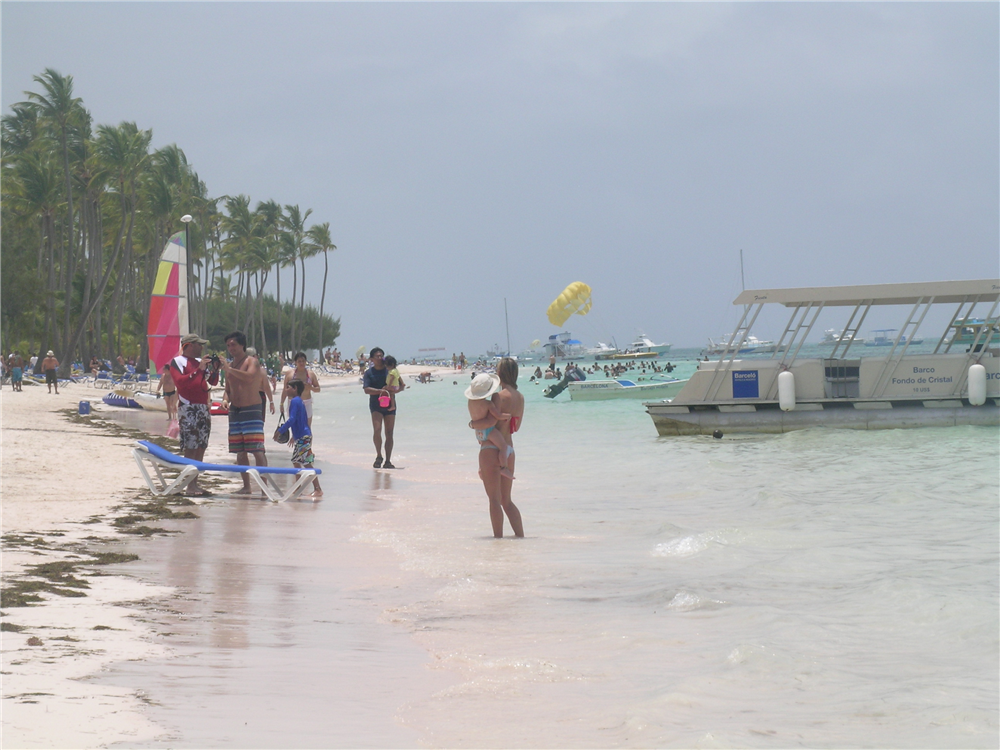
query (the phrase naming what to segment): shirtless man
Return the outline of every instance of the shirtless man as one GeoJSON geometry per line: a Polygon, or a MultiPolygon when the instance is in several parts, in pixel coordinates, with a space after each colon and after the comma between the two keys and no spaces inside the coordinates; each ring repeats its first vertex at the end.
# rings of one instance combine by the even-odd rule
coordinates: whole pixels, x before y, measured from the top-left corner
{"type": "Polygon", "coordinates": [[[312,393],[321,391],[317,376],[306,368],[307,356],[302,352],[297,352],[294,358],[294,369],[286,373],[283,381],[280,405],[281,414],[284,414],[286,396],[288,383],[293,380],[300,380],[305,385],[301,397],[306,410],[308,425],[311,429],[313,410],[312,393]]]}
{"type": "MultiPolygon", "coordinates": [[[[267,466],[265,451],[263,425],[263,408],[259,394],[260,368],[256,357],[248,356],[246,349],[246,339],[243,333],[236,331],[226,337],[227,352],[233,361],[229,363],[223,358],[222,365],[226,380],[226,388],[230,398],[229,415],[229,452],[236,454],[237,464],[247,466],[250,453],[254,456],[256,467],[267,466]]],[[[242,473],[243,488],[235,494],[252,494],[248,473],[242,473]]]]}
{"type": "Polygon", "coordinates": [[[59,392],[58,389],[57,370],[59,363],[55,356],[53,351],[49,350],[42,364],[42,368],[46,377],[46,383],[48,387],[48,393],[52,393],[53,385],[57,396],[59,392]]]}

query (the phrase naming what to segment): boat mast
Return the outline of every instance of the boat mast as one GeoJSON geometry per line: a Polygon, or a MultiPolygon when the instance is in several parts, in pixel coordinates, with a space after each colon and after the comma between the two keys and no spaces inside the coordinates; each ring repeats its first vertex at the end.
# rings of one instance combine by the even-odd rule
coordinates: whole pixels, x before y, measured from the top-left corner
{"type": "Polygon", "coordinates": [[[510,357],[509,325],[507,306],[507,301],[504,297],[505,315],[505,322],[507,342],[507,349],[506,356],[510,357]]]}

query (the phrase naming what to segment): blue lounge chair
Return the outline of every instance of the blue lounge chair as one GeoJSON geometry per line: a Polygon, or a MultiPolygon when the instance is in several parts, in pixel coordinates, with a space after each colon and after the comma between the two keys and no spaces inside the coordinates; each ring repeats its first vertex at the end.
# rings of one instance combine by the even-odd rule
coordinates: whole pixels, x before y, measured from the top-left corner
{"type": "Polygon", "coordinates": [[[304,492],[315,476],[323,472],[319,469],[305,469],[274,467],[262,467],[207,463],[177,455],[149,441],[138,441],[133,454],[140,471],[150,490],[156,497],[183,493],[191,483],[203,472],[246,473],[272,502],[295,500],[304,492]],[[290,475],[296,477],[289,488],[282,493],[274,482],[265,482],[262,475],[290,475]],[[172,481],[163,475],[161,468],[180,470],[180,474],[172,481]],[[148,462],[153,471],[152,476],[145,463],[148,462]]]}

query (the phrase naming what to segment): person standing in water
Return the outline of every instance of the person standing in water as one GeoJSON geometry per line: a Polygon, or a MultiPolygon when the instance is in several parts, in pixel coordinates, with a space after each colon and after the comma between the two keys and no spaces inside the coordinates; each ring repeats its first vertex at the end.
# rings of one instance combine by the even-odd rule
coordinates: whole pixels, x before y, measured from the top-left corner
{"type": "MultiPolygon", "coordinates": [[[[520,512],[511,499],[512,479],[500,475],[499,451],[479,450],[479,471],[489,502],[489,511],[494,538],[503,538],[505,513],[516,538],[525,536],[520,512]]],[[[518,366],[513,359],[503,358],[496,369],[501,386],[498,392],[497,406],[503,413],[510,414],[510,419],[496,423],[496,428],[502,433],[513,450],[512,434],[520,428],[524,410],[524,398],[517,388],[518,366]]],[[[472,429],[484,429],[495,422],[491,415],[484,419],[470,422],[472,429]]],[[[513,473],[515,466],[515,455],[512,450],[508,460],[508,469],[513,473]]]]}
{"type": "MultiPolygon", "coordinates": [[[[226,390],[230,397],[229,416],[229,452],[235,454],[237,465],[248,466],[249,454],[254,456],[256,467],[267,467],[263,430],[264,420],[263,407],[258,389],[260,382],[260,367],[256,358],[247,354],[245,337],[242,332],[236,331],[226,337],[227,351],[232,358],[232,364],[222,359],[221,364],[226,377],[226,390]]],[[[232,494],[251,494],[249,475],[242,472],[243,488],[232,494]]]]}
{"type": "Polygon", "coordinates": [[[383,349],[376,347],[371,350],[369,357],[372,366],[365,371],[363,378],[363,390],[368,396],[373,429],[373,441],[377,454],[373,464],[374,468],[394,469],[391,459],[394,444],[393,437],[396,409],[386,385],[389,371],[385,366],[383,349]],[[383,442],[382,435],[383,427],[385,434],[385,459],[382,454],[383,442]],[[380,401],[382,396],[386,397],[384,407],[380,401]]]}

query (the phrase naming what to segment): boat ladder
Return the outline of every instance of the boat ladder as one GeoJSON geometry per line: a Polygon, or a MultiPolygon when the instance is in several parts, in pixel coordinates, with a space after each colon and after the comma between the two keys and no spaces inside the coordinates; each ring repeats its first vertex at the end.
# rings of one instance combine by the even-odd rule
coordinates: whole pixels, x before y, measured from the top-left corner
{"type": "Polygon", "coordinates": [[[919,298],[895,339],[886,359],[885,364],[875,380],[875,386],[872,392],[874,399],[882,397],[892,375],[908,349],[925,316],[934,303],[934,296],[919,298]],[[919,319],[914,319],[919,311],[919,319]],[[903,346],[899,348],[901,341],[903,346]]]}
{"type": "Polygon", "coordinates": [[[713,400],[717,398],[718,393],[728,374],[732,370],[733,364],[741,349],[746,341],[750,331],[760,312],[763,307],[763,302],[755,306],[747,305],[736,328],[729,338],[725,349],[720,358],[720,364],[728,354],[728,360],[723,368],[717,366],[707,390],[708,400],[713,400]],[[748,322],[746,322],[752,308],[754,313],[748,322]]]}
{"type": "MultiPolygon", "coordinates": [[[[796,359],[801,348],[805,342],[825,304],[822,302],[818,304],[810,303],[794,307],[788,323],[777,343],[772,359],[776,358],[779,352],[783,354],[779,364],[779,371],[790,368],[796,359]],[[788,341],[785,345],[786,336],[788,341]]],[[[776,377],[769,387],[766,397],[770,401],[777,397],[778,381],[776,377]]]]}

